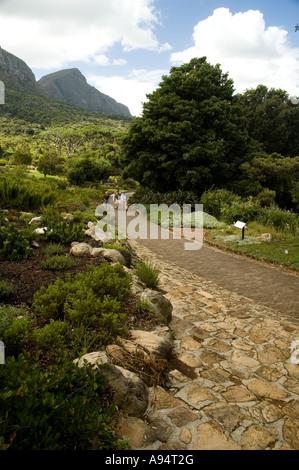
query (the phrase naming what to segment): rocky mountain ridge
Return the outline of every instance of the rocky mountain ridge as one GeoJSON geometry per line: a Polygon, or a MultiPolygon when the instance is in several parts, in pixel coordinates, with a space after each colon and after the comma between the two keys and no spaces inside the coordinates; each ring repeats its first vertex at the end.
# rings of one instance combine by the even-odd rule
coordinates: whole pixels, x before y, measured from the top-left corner
{"type": "Polygon", "coordinates": [[[4,50],[0,47],[0,80],[4,83],[7,90],[12,90],[17,92],[32,93],[36,95],[45,97],[63,102],[92,112],[109,114],[132,117],[128,107],[118,102],[112,98],[102,93],[98,90],[87,83],[86,79],[78,69],[68,69],[49,74],[37,81],[34,74],[30,68],[23,60],[4,50]]]}
{"type": "Polygon", "coordinates": [[[131,116],[129,109],[124,105],[117,102],[112,98],[102,93],[92,86],[88,84],[86,79],[80,71],[76,68],[72,68],[52,73],[41,78],[38,82],[39,87],[41,88],[48,97],[95,112],[100,112],[112,114],[120,114],[126,116],[131,116]]]}

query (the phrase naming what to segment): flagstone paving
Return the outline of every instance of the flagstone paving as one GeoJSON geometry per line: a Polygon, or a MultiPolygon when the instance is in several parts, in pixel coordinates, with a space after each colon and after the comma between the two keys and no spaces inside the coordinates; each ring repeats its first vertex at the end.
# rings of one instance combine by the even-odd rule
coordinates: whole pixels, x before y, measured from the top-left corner
{"type": "MultiPolygon", "coordinates": [[[[278,306],[276,310],[260,299],[240,294],[230,277],[238,277],[238,273],[230,273],[232,266],[227,266],[224,272],[218,272],[221,278],[228,277],[228,287],[210,280],[206,270],[200,268],[194,252],[189,252],[190,264],[183,266],[179,259],[173,261],[171,245],[161,253],[152,243],[151,249],[142,242],[130,240],[130,244],[137,255],[158,266],[160,271],[160,288],[173,305],[172,321],[169,326],[174,340],[173,357],[170,361],[171,370],[169,388],[155,387],[151,389],[151,403],[147,413],[148,428],[141,445],[135,422],[132,437],[132,448],[138,449],[163,450],[267,450],[274,449],[299,450],[299,366],[296,360],[299,355],[299,318],[296,314],[298,291],[298,277],[288,276],[295,281],[288,295],[291,302],[277,305],[275,299],[273,307],[278,306]]],[[[255,291],[268,288],[261,277],[255,291]]],[[[273,299],[277,295],[275,283],[273,287],[273,299]]],[[[268,268],[271,274],[277,272],[268,268]]],[[[209,256],[205,262],[209,264],[209,256]]]]}

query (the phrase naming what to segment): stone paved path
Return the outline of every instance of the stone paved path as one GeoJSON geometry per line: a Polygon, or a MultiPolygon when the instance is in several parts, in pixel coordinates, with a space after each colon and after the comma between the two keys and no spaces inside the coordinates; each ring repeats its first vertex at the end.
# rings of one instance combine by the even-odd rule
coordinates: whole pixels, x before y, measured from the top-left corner
{"type": "MultiPolygon", "coordinates": [[[[244,283],[225,261],[219,274],[221,285],[208,277],[212,263],[208,251],[200,262],[191,251],[188,263],[183,266],[175,249],[150,250],[144,242],[129,241],[136,254],[158,266],[160,270],[160,287],[174,306],[172,321],[169,326],[174,338],[174,358],[171,363],[170,384],[166,390],[159,387],[152,388],[151,404],[147,414],[148,429],[154,430],[154,438],[149,432],[140,446],[140,437],[135,430],[132,434],[132,448],[155,450],[263,450],[277,449],[299,450],[299,365],[294,363],[296,358],[292,353],[291,348],[299,338],[299,321],[294,314],[297,298],[281,313],[265,305],[269,300],[258,295],[256,299],[244,297],[245,292],[238,293],[238,286],[244,283]]],[[[267,291],[262,273],[255,289],[267,291]]],[[[272,290],[273,297],[282,286],[278,282],[272,290]]],[[[247,279],[253,282],[254,269],[247,279]]],[[[297,289],[295,279],[292,289],[297,289]]]]}

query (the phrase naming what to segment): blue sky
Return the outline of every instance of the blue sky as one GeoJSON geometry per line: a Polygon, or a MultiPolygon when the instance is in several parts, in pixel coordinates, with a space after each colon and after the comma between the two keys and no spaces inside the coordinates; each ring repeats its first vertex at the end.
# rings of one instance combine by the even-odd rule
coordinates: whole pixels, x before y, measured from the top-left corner
{"type": "Polygon", "coordinates": [[[295,34],[295,26],[299,21],[299,0],[264,0],[258,1],[240,0],[49,0],[0,0],[0,47],[23,59],[32,69],[38,79],[49,73],[76,66],[86,77],[89,83],[130,108],[132,115],[140,115],[147,93],[151,93],[159,85],[162,75],[168,74],[171,67],[187,62],[193,57],[205,55],[211,64],[219,63],[234,81],[236,92],[242,92],[261,83],[269,87],[285,89],[292,96],[299,96],[299,31],[295,34]]]}

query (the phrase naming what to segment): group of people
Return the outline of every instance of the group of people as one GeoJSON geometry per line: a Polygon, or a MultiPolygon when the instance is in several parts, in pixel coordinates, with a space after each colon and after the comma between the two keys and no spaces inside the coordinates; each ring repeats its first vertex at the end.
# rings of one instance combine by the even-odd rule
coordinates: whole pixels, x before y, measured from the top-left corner
{"type": "MultiPolygon", "coordinates": [[[[118,208],[122,210],[126,210],[127,208],[127,203],[128,197],[126,193],[124,192],[119,193],[119,192],[117,189],[111,196],[114,206],[114,207],[118,208]]],[[[108,191],[107,190],[104,196],[104,203],[108,205],[109,205],[109,202],[110,196],[108,191]]]]}

